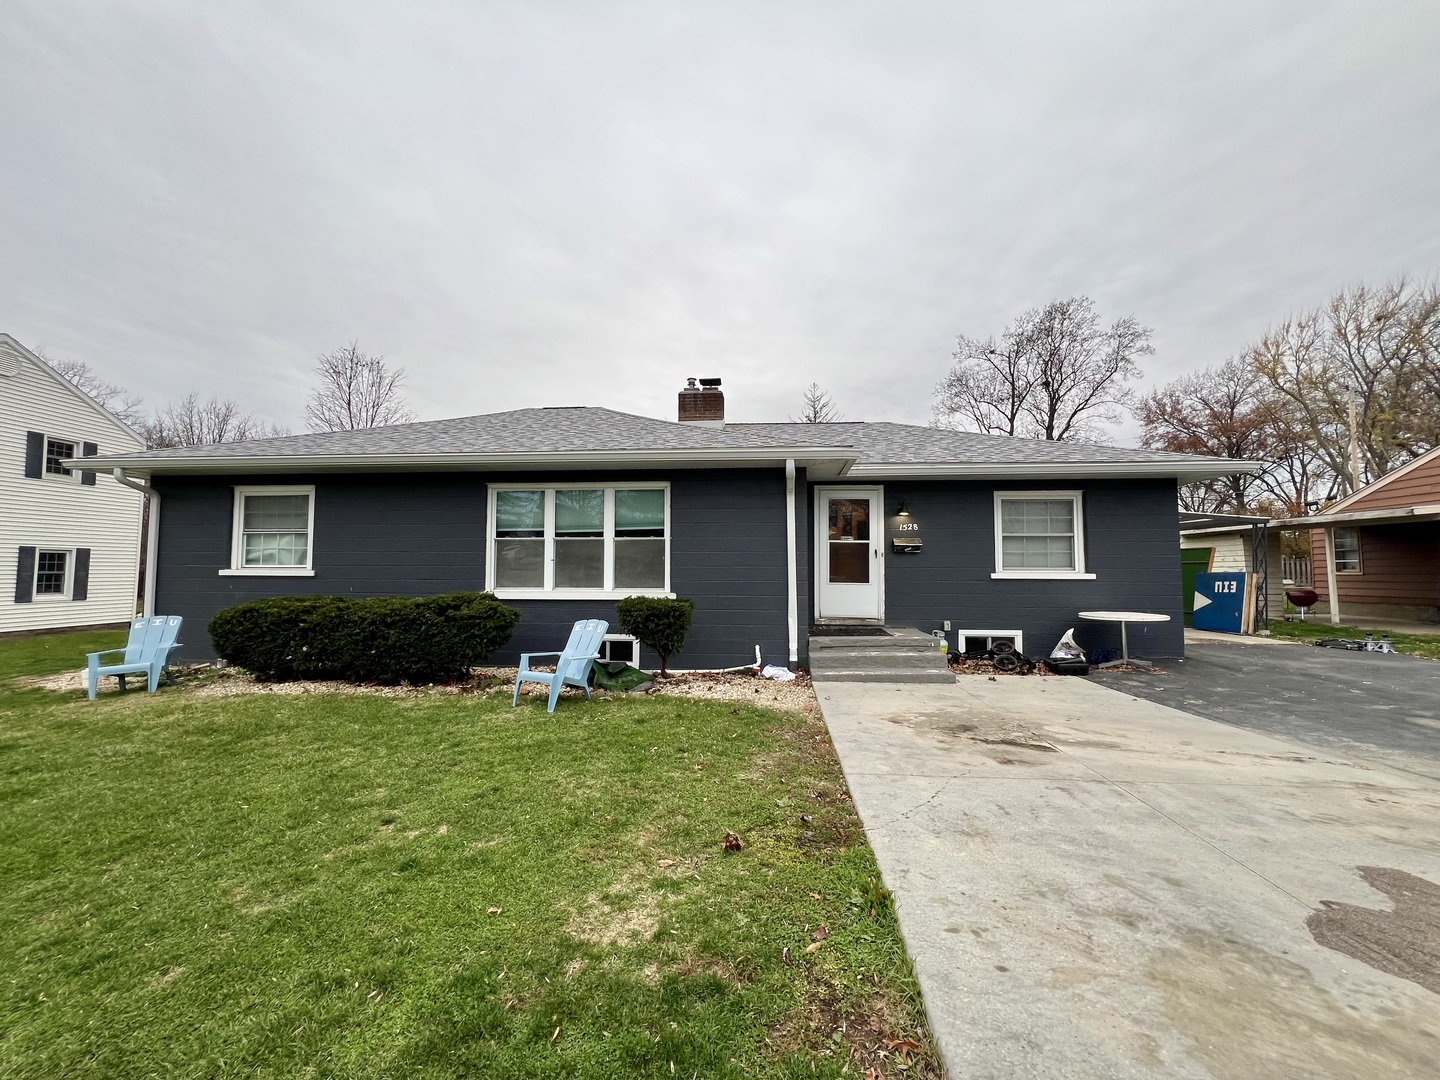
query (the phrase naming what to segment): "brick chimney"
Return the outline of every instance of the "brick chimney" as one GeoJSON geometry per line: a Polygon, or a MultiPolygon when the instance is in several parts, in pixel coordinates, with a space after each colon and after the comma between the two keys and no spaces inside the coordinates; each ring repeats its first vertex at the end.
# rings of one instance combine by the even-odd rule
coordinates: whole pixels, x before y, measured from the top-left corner
{"type": "Polygon", "coordinates": [[[723,428],[725,419],[724,395],[720,388],[721,382],[719,378],[698,379],[690,378],[686,387],[678,393],[678,418],[679,422],[723,428]]]}

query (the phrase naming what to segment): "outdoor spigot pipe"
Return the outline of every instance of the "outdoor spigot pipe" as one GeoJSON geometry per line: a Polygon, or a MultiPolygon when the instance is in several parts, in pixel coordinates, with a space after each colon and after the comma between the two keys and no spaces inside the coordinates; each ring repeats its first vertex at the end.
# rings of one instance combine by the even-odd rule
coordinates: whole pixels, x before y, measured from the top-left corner
{"type": "Polygon", "coordinates": [[[785,471],[786,483],[787,560],[788,582],[788,639],[789,661],[792,666],[798,662],[798,586],[796,506],[795,502],[796,472],[795,459],[786,459],[785,471]]]}
{"type": "Polygon", "coordinates": [[[149,500],[149,513],[146,546],[145,587],[142,614],[146,617],[154,616],[155,604],[156,574],[158,559],[158,533],[161,498],[158,492],[150,486],[128,478],[123,468],[114,468],[113,473],[114,479],[121,485],[139,492],[149,500]]]}

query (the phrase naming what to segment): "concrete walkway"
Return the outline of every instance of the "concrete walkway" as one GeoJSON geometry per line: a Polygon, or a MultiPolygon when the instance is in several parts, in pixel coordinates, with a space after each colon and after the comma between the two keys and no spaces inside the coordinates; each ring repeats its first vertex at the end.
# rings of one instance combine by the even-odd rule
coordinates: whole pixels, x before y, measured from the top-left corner
{"type": "Polygon", "coordinates": [[[938,1042],[953,1078],[1207,1077],[1221,1079],[1433,1077],[1440,1062],[1440,864],[1440,782],[1349,761],[1282,740],[1216,723],[1076,679],[971,676],[945,687],[818,682],[817,691],[859,812],[897,905],[938,1042]],[[1356,867],[1383,868],[1376,879],[1397,901],[1365,883],[1356,867]],[[1373,910],[1321,906],[1328,900],[1373,910]]]}

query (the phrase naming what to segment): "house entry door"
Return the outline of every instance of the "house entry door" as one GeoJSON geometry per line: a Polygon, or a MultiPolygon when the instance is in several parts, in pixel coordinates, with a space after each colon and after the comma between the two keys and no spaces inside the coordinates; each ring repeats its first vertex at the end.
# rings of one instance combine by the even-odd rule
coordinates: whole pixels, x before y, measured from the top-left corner
{"type": "Polygon", "coordinates": [[[879,488],[843,489],[821,489],[818,500],[818,614],[821,619],[854,619],[879,621],[883,619],[883,516],[881,492],[879,488]]]}

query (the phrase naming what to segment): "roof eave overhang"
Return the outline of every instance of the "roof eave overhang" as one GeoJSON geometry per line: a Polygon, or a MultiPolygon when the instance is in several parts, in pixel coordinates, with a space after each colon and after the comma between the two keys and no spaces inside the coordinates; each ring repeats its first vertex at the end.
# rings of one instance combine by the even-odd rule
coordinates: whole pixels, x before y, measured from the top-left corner
{"type": "Polygon", "coordinates": [[[938,463],[855,464],[848,474],[851,478],[888,479],[966,478],[977,479],[1038,478],[1173,478],[1184,484],[1232,475],[1260,472],[1263,463],[1238,461],[1212,462],[1205,459],[1197,459],[1193,462],[1049,462],[997,463],[990,462],[938,463]]]}
{"type": "Polygon", "coordinates": [[[1319,528],[1334,525],[1395,524],[1427,522],[1440,520],[1440,504],[1426,504],[1403,508],[1330,513],[1282,519],[1272,522],[1276,526],[1297,529],[1319,528]]]}
{"type": "Polygon", "coordinates": [[[843,475],[857,458],[850,448],[808,447],[708,448],[657,451],[630,450],[518,454],[334,455],[274,455],[242,457],[115,455],[68,461],[66,465],[90,470],[121,468],[148,475],[309,473],[318,472],[382,472],[587,470],[625,468],[677,469],[692,468],[783,468],[789,459],[799,466],[843,475]]]}
{"type": "Polygon", "coordinates": [[[1259,526],[1268,526],[1276,523],[1272,522],[1257,522],[1249,524],[1240,524],[1190,529],[1182,526],[1179,531],[1182,536],[1195,536],[1216,535],[1236,533],[1247,533],[1259,526]]]}

